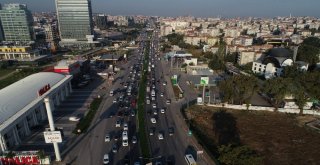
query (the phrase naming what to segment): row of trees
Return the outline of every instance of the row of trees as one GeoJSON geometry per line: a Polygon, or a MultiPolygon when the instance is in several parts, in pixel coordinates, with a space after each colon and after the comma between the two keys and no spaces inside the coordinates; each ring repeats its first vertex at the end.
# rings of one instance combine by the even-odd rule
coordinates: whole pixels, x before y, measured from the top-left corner
{"type": "Polygon", "coordinates": [[[302,72],[297,69],[293,66],[285,67],[284,73],[284,77],[278,77],[264,81],[259,80],[252,76],[247,76],[237,75],[224,80],[219,83],[219,88],[221,91],[223,97],[223,101],[236,104],[248,104],[251,98],[255,92],[260,92],[265,94],[271,98],[271,102],[275,108],[276,111],[281,105],[286,96],[293,96],[296,104],[301,111],[299,112],[302,113],[304,107],[307,101],[314,100],[320,100],[320,90],[319,86],[320,82],[320,71],[306,72],[302,72]]]}

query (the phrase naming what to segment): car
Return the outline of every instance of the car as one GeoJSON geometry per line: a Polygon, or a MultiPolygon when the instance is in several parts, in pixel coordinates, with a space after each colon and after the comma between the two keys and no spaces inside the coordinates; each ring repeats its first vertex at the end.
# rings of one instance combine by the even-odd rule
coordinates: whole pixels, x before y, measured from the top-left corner
{"type": "Polygon", "coordinates": [[[104,164],[109,164],[109,154],[104,154],[103,161],[104,164]]]}
{"type": "Polygon", "coordinates": [[[151,120],[151,123],[155,124],[156,123],[156,119],[154,118],[149,119],[151,120]]]}
{"type": "Polygon", "coordinates": [[[133,144],[137,143],[137,138],[138,137],[134,136],[132,138],[132,143],[135,143],[133,144]]]}
{"type": "Polygon", "coordinates": [[[173,136],[174,132],[173,126],[172,128],[171,126],[168,130],[169,135],[172,136],[173,136]]]}
{"type": "Polygon", "coordinates": [[[122,121],[118,120],[116,122],[116,127],[120,127],[121,126],[121,122],[122,121]]]}
{"type": "Polygon", "coordinates": [[[113,103],[117,103],[117,98],[114,98],[113,101],[113,103]]]}
{"type": "Polygon", "coordinates": [[[123,125],[123,130],[126,130],[124,131],[128,130],[128,125],[129,124],[125,123],[123,125]]]}
{"type": "Polygon", "coordinates": [[[138,162],[134,162],[134,165],[141,165],[141,163],[137,161],[138,162]]]}
{"type": "Polygon", "coordinates": [[[155,115],[157,115],[157,110],[155,108],[153,111],[154,116],[155,115]]]}
{"type": "Polygon", "coordinates": [[[153,101],[157,100],[156,99],[153,95],[152,100],[153,101]]]}
{"type": "Polygon", "coordinates": [[[111,138],[110,139],[110,134],[108,134],[110,133],[106,134],[105,138],[105,142],[110,142],[111,138]]]}
{"type": "Polygon", "coordinates": [[[163,83],[163,86],[166,86],[167,84],[167,82],[165,80],[163,83]]]}
{"type": "Polygon", "coordinates": [[[158,161],[154,164],[157,165],[162,165],[162,163],[158,161]]]}
{"type": "Polygon", "coordinates": [[[152,128],[149,129],[149,134],[150,136],[154,135],[154,129],[152,128]]]}
{"type": "Polygon", "coordinates": [[[171,100],[169,99],[167,99],[166,102],[166,104],[171,104],[171,100]]]}
{"type": "Polygon", "coordinates": [[[163,115],[165,113],[165,109],[163,108],[162,107],[160,111],[163,115]]]}
{"type": "Polygon", "coordinates": [[[164,138],[163,134],[159,132],[158,137],[159,140],[163,140],[164,138]]]}
{"type": "Polygon", "coordinates": [[[114,137],[114,140],[117,141],[118,141],[119,137],[120,136],[116,134],[114,137]]]}
{"type": "Polygon", "coordinates": [[[132,109],[130,113],[132,114],[130,115],[134,117],[135,115],[135,111],[133,110],[132,109]]]}
{"type": "Polygon", "coordinates": [[[118,149],[117,145],[115,144],[113,144],[112,148],[112,152],[115,153],[117,153],[118,149]]]}
{"type": "Polygon", "coordinates": [[[157,106],[154,102],[152,105],[152,108],[157,108],[157,106]]]}
{"type": "Polygon", "coordinates": [[[122,142],[122,146],[128,146],[129,144],[128,145],[128,140],[127,139],[123,139],[122,142]]]}
{"type": "Polygon", "coordinates": [[[129,155],[126,155],[124,158],[124,165],[130,165],[130,159],[129,155]]]}
{"type": "Polygon", "coordinates": [[[118,111],[117,116],[120,117],[124,114],[123,113],[122,111],[118,111]]]}
{"type": "Polygon", "coordinates": [[[69,120],[72,121],[76,121],[76,122],[81,120],[81,114],[76,114],[78,115],[69,117],[69,120]]]}
{"type": "Polygon", "coordinates": [[[163,97],[164,95],[163,91],[162,93],[161,91],[160,96],[163,97]]]}

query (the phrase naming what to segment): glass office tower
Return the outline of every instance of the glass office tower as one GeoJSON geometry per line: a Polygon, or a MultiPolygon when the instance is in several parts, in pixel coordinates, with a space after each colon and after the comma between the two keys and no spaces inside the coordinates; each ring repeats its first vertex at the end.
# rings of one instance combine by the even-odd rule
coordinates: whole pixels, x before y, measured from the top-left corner
{"type": "Polygon", "coordinates": [[[87,40],[86,35],[93,35],[93,25],[92,16],[91,1],[89,0],[56,0],[56,9],[59,26],[60,36],[62,41],[85,41],[87,40]]]}
{"type": "Polygon", "coordinates": [[[10,42],[29,42],[33,40],[34,39],[33,24],[33,20],[31,12],[28,10],[26,5],[24,4],[4,4],[1,10],[0,11],[0,19],[1,23],[0,24],[2,27],[3,36],[4,40],[10,42]]]}

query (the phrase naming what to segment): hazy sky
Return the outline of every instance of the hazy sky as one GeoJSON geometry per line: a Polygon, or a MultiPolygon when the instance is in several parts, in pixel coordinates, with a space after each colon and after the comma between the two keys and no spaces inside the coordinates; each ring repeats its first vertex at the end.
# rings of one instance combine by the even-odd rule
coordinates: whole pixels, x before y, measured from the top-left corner
{"type": "MultiPolygon", "coordinates": [[[[250,16],[263,17],[288,16],[292,13],[292,16],[311,16],[320,17],[320,0],[92,0],[93,13],[104,13],[114,15],[135,15],[139,14],[146,15],[171,16],[183,16],[190,15],[200,17],[213,17],[219,15],[223,17],[246,17],[250,16]]],[[[55,9],[54,0],[0,0],[0,3],[11,3],[18,2],[27,4],[29,9],[33,11],[54,11],[55,9]]]]}

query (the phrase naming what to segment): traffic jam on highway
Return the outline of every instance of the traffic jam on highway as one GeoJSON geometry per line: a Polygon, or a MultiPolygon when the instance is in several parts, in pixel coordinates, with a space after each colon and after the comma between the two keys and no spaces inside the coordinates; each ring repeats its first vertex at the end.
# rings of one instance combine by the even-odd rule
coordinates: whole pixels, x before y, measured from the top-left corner
{"type": "MultiPolygon", "coordinates": [[[[116,106],[117,112],[111,112],[109,117],[114,118],[115,122],[112,131],[106,133],[104,140],[107,143],[112,143],[110,151],[104,154],[103,159],[103,164],[110,164],[111,160],[111,156],[115,157],[116,154],[121,150],[129,150],[135,146],[137,146],[138,141],[137,136],[135,125],[137,109],[136,108],[139,86],[139,81],[141,77],[142,73],[143,55],[144,46],[144,42],[141,42],[137,53],[140,56],[133,56],[131,59],[133,64],[124,69],[128,70],[128,74],[125,74],[120,80],[120,87],[116,89],[111,89],[108,96],[112,98],[112,103],[116,106]]],[[[125,154],[123,161],[122,159],[123,164],[131,164],[132,155],[125,154]]],[[[139,165],[141,161],[137,160],[133,160],[135,165],[139,165]]],[[[137,155],[139,153],[133,153],[137,155]]]]}

